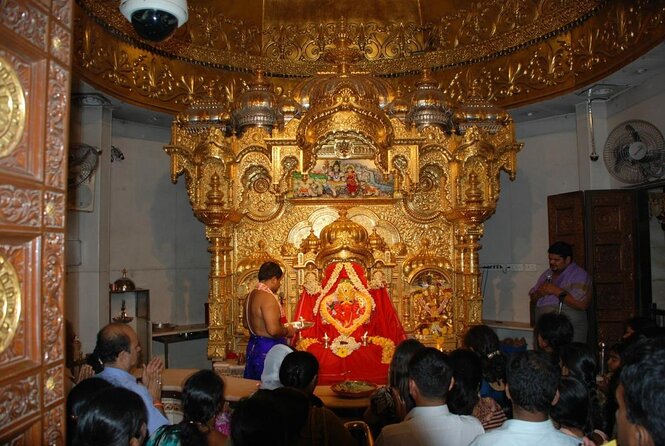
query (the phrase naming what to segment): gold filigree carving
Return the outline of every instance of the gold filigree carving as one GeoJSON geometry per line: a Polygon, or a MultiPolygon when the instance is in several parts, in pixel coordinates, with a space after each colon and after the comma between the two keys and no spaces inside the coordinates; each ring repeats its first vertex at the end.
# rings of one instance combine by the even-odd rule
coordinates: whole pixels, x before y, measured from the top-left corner
{"type": "Polygon", "coordinates": [[[26,120],[26,109],[23,88],[17,74],[9,61],[3,57],[0,57],[0,158],[10,155],[15,149],[21,140],[26,120]]]}
{"type": "Polygon", "coordinates": [[[22,291],[20,285],[18,276],[14,267],[10,261],[2,255],[0,255],[0,352],[3,352],[11,343],[15,335],[21,316],[22,291]]]}
{"type": "MultiPolygon", "coordinates": [[[[506,3],[498,0],[463,6],[455,3],[435,6],[424,3],[420,16],[390,6],[397,14],[396,20],[347,20],[345,29],[349,39],[367,62],[380,62],[390,67],[392,61],[400,61],[425,53],[436,56],[437,65],[444,65],[480,57],[489,57],[508,46],[517,47],[552,34],[594,13],[598,6],[596,1],[563,1],[541,0],[537,3],[525,1],[506,3]],[[422,23],[421,17],[428,17],[429,21],[422,23]]],[[[226,13],[224,4],[204,2],[190,5],[189,32],[179,33],[168,41],[158,45],[158,49],[168,54],[207,63],[246,68],[247,62],[264,67],[270,60],[283,70],[285,66],[308,66],[307,62],[322,62],[324,50],[334,46],[338,25],[335,21],[321,22],[302,22],[302,10],[289,15],[290,8],[280,5],[283,18],[275,23],[272,15],[263,15],[261,20],[254,17],[236,18],[226,13]],[[253,59],[243,63],[241,56],[253,59]]],[[[109,1],[84,0],[79,3],[100,22],[116,29],[123,37],[138,46],[139,42],[131,28],[122,18],[116,8],[112,8],[109,1]]],[[[152,46],[149,42],[141,41],[144,46],[152,46]]]]}
{"type": "MultiPolygon", "coordinates": [[[[0,157],[0,167],[7,170],[35,176],[38,168],[42,168],[29,156],[30,152],[25,130],[22,137],[19,141],[12,153],[7,156],[0,157]]],[[[19,55],[9,52],[0,50],[0,58],[5,58],[13,67],[18,76],[22,85],[29,85],[30,79],[32,75],[34,67],[22,59],[19,55]]]]}
{"type": "MultiPolygon", "coordinates": [[[[489,95],[502,107],[516,106],[570,91],[605,75],[638,56],[663,39],[665,31],[661,25],[665,12],[658,2],[615,2],[542,0],[536,3],[526,1],[457,6],[429,24],[413,26],[408,22],[379,24],[351,20],[348,24],[354,47],[365,51],[365,61],[356,69],[389,76],[398,76],[406,87],[412,88],[416,72],[425,67],[434,68],[436,80],[446,87],[451,99],[461,99],[471,86],[468,80],[482,78],[489,95]],[[410,53],[408,42],[427,42],[421,50],[417,44],[410,53]],[[386,54],[377,48],[394,48],[386,54]],[[386,46],[388,41],[399,44],[386,46]]],[[[337,23],[267,26],[258,32],[250,32],[254,25],[242,20],[233,26],[234,19],[220,13],[224,20],[204,26],[191,17],[190,31],[201,25],[195,34],[183,33],[154,49],[146,42],[125,43],[132,40],[131,26],[110,2],[86,0],[83,7],[101,22],[117,29],[119,34],[109,34],[82,11],[78,10],[79,26],[76,31],[75,64],[88,81],[137,102],[156,108],[178,112],[198,97],[203,97],[211,86],[222,96],[224,90],[240,84],[249,70],[262,69],[281,76],[273,79],[277,91],[289,91],[299,79],[321,72],[332,72],[334,67],[320,59],[324,49],[332,48],[337,23]],[[233,38],[223,40],[222,47],[210,46],[204,35],[221,36],[230,30],[213,32],[217,25],[233,29],[233,38]],[[249,37],[262,40],[271,50],[263,55],[249,37]],[[279,31],[281,45],[271,41],[269,29],[279,31]],[[292,59],[287,54],[312,54],[308,60],[292,59]],[[283,34],[294,26],[299,30],[296,37],[283,34]],[[121,42],[115,38],[119,35],[126,39],[121,42]],[[304,47],[317,50],[303,52],[304,47]],[[170,51],[178,54],[161,56],[170,51]],[[180,40],[186,34],[189,40],[180,40]],[[295,46],[291,39],[301,43],[295,46]]]]}
{"type": "Polygon", "coordinates": [[[0,352],[0,364],[6,364],[14,361],[20,358],[23,358],[25,354],[25,335],[23,319],[22,316],[15,331],[15,335],[12,342],[4,351],[0,352]]]}

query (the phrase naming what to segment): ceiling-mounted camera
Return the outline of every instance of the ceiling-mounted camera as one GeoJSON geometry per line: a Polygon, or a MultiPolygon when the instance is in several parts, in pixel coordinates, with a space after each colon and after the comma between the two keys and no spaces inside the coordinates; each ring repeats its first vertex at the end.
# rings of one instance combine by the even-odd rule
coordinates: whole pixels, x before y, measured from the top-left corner
{"type": "Polygon", "coordinates": [[[187,0],[122,0],[120,4],[120,11],[132,24],[138,35],[147,40],[158,42],[165,40],[173,34],[177,28],[183,25],[188,19],[187,0]]]}

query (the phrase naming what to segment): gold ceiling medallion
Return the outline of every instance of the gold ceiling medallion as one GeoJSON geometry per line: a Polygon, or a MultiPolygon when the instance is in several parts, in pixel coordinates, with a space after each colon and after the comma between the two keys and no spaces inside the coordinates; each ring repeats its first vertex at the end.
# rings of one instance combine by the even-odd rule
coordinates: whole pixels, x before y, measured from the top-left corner
{"type": "Polygon", "coordinates": [[[10,155],[14,150],[22,138],[26,115],[24,92],[19,79],[11,64],[4,58],[0,56],[0,157],[4,157],[10,155]]]}
{"type": "Polygon", "coordinates": [[[18,276],[13,266],[4,256],[0,255],[0,353],[2,353],[11,343],[18,327],[20,321],[21,309],[21,291],[18,276]]]}

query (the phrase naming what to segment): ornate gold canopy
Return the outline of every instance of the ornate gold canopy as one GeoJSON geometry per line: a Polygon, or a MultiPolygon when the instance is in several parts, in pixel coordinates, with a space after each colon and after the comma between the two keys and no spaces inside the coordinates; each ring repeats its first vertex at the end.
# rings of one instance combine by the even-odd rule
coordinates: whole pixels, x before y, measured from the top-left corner
{"type": "Polygon", "coordinates": [[[218,100],[233,102],[251,78],[250,71],[263,70],[280,93],[288,93],[301,80],[323,72],[334,72],[333,65],[323,54],[333,46],[339,24],[343,20],[348,30],[348,41],[362,54],[356,68],[399,86],[402,94],[412,92],[422,69],[429,68],[435,81],[441,84],[450,101],[466,99],[474,81],[482,87],[483,95],[494,99],[503,109],[526,104],[574,90],[605,76],[641,55],[665,38],[665,3],[661,0],[614,1],[602,0],[489,0],[480,2],[425,0],[380,0],[368,2],[340,0],[321,3],[307,0],[198,0],[189,2],[189,20],[171,39],[157,44],[140,39],[118,9],[118,0],[77,0],[74,52],[74,68],[81,77],[98,87],[130,102],[172,113],[181,112],[194,101],[210,94],[218,100]]]}

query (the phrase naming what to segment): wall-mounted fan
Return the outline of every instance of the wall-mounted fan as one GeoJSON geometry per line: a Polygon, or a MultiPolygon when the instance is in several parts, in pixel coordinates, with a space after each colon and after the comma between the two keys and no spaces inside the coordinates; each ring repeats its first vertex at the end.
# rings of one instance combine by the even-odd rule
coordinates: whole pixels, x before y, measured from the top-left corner
{"type": "Polygon", "coordinates": [[[90,212],[93,210],[94,198],[94,173],[98,166],[99,156],[103,150],[87,144],[79,143],[75,143],[70,146],[68,160],[68,208],[73,210],[90,212]]]}
{"type": "Polygon", "coordinates": [[[631,184],[640,183],[665,176],[665,141],[660,131],[651,123],[641,120],[631,120],[622,123],[612,130],[608,137],[604,147],[604,158],[605,164],[610,174],[620,181],[631,184]]]}

